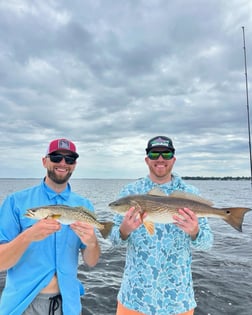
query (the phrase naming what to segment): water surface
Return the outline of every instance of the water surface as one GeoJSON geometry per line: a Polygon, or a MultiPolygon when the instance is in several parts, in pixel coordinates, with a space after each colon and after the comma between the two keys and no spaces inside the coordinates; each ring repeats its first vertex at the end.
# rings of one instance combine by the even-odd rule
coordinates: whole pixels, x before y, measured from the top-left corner
{"type": "MultiPolygon", "coordinates": [[[[242,233],[237,231],[220,219],[208,219],[213,230],[215,239],[213,249],[208,253],[197,251],[193,252],[193,275],[196,298],[198,305],[194,315],[252,315],[252,212],[246,214],[242,233]]],[[[99,262],[93,269],[80,264],[78,276],[85,286],[86,294],[82,299],[83,309],[83,315],[114,315],[116,308],[116,298],[122,275],[125,258],[125,248],[113,248],[109,241],[102,239],[99,233],[98,237],[101,245],[102,253],[99,262]]],[[[252,193],[250,181],[192,180],[188,182],[200,188],[202,196],[213,201],[216,207],[241,206],[252,207],[252,193]]],[[[107,205],[116,198],[122,186],[131,180],[72,179],[71,183],[73,190],[90,199],[94,205],[99,219],[104,220],[110,219],[114,216],[107,205]]],[[[39,179],[0,179],[0,203],[8,193],[39,183],[39,179]]],[[[4,282],[4,274],[1,272],[0,287],[4,282]]]]}

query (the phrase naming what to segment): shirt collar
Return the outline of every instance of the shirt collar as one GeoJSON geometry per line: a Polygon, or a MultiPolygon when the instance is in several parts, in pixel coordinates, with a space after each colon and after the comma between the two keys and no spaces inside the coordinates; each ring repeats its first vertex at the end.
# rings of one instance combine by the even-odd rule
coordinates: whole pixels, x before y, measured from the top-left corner
{"type": "Polygon", "coordinates": [[[48,196],[49,199],[51,200],[57,197],[61,197],[63,200],[67,200],[69,198],[71,191],[71,187],[69,183],[67,183],[67,187],[62,192],[58,193],[51,189],[45,182],[45,180],[43,180],[42,183],[43,188],[48,196]]]}

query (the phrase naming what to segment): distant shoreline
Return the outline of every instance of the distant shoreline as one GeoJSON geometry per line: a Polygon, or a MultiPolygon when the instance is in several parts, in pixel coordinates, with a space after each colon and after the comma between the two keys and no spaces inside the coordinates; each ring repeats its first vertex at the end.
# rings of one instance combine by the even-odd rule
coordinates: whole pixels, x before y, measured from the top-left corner
{"type": "Polygon", "coordinates": [[[207,177],[201,176],[183,176],[181,177],[185,180],[224,180],[222,181],[229,180],[249,180],[252,178],[248,177],[243,177],[245,176],[238,177],[240,176],[236,177],[229,176],[221,177],[217,177],[211,176],[207,177]]]}
{"type": "MultiPolygon", "coordinates": [[[[218,176],[183,176],[181,177],[185,180],[224,180],[222,181],[229,180],[251,180],[251,177],[241,176],[234,177],[232,176],[216,177],[218,176]]],[[[133,178],[91,178],[73,178],[70,180],[136,180],[133,178]]],[[[41,178],[13,178],[15,177],[7,178],[3,177],[2,179],[0,176],[0,180],[41,180],[41,178]]]]}

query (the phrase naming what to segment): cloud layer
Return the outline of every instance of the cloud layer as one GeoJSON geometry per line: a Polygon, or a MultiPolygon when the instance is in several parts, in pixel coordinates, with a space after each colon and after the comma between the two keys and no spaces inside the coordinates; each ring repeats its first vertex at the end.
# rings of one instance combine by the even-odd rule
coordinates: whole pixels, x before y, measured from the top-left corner
{"type": "Polygon", "coordinates": [[[252,4],[244,0],[218,1],[183,0],[169,1],[164,0],[132,1],[91,0],[81,1],[11,1],[0,2],[0,104],[2,168],[0,177],[43,177],[44,170],[40,161],[50,140],[60,137],[70,138],[76,143],[80,157],[74,177],[85,178],[135,178],[146,175],[147,171],[144,161],[145,149],[148,139],[156,135],[167,135],[173,139],[176,150],[177,160],[175,170],[183,176],[250,176],[250,168],[242,25],[245,29],[248,79],[250,83],[252,44],[252,4]]]}

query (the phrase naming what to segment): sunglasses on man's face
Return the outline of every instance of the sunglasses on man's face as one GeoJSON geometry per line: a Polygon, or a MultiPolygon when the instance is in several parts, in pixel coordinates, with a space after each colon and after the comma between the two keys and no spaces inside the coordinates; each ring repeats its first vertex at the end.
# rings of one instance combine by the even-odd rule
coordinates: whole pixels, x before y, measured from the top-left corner
{"type": "Polygon", "coordinates": [[[149,159],[153,160],[157,160],[161,155],[163,159],[168,160],[172,159],[174,155],[174,153],[170,151],[158,152],[150,151],[148,154],[149,159]]]}
{"type": "Polygon", "coordinates": [[[75,164],[77,158],[75,156],[69,155],[58,154],[60,153],[56,154],[49,154],[47,155],[50,159],[51,162],[56,163],[60,163],[63,159],[64,157],[66,164],[72,165],[75,164]]]}

